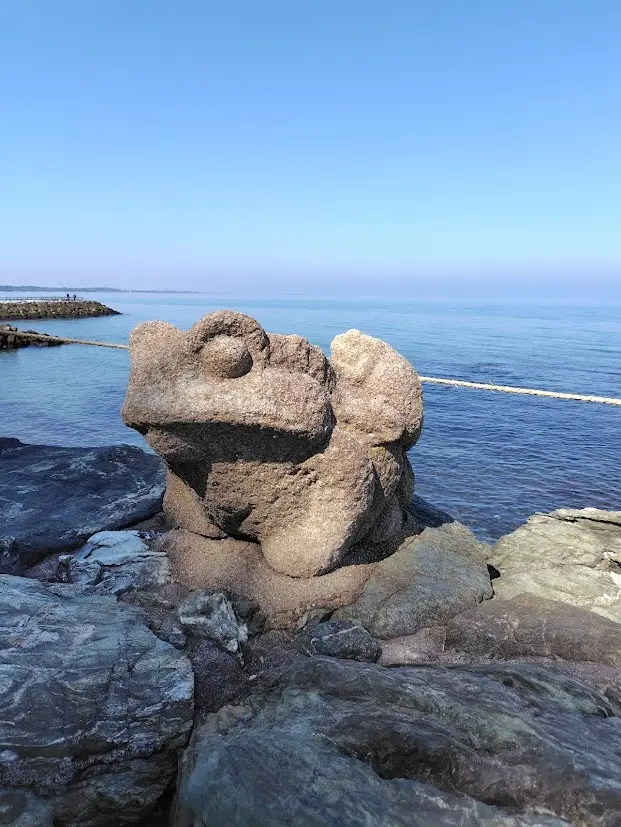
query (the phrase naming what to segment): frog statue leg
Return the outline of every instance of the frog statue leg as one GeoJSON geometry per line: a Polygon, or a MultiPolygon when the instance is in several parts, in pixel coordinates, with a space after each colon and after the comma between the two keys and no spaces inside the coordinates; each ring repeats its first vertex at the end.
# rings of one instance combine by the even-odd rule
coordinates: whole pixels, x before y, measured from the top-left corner
{"type": "Polygon", "coordinates": [[[325,573],[334,568],[357,537],[375,497],[376,479],[372,463],[366,450],[354,437],[336,427],[325,450],[316,454],[297,467],[274,505],[274,511],[278,516],[271,526],[266,525],[261,536],[262,552],[270,566],[280,572],[296,577],[307,577],[325,573]]]}

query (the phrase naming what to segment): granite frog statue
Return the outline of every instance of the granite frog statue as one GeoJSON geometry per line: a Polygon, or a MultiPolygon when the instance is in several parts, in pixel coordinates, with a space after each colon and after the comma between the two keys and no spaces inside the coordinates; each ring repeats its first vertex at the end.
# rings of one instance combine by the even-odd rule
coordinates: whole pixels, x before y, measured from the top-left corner
{"type": "Polygon", "coordinates": [[[299,578],[330,572],[355,543],[382,543],[400,532],[405,508],[413,493],[413,474],[406,453],[419,437],[422,421],[422,398],[419,378],[409,362],[387,344],[353,329],[334,338],[329,362],[320,349],[299,336],[267,334],[254,318],[228,310],[208,314],[185,333],[164,322],[147,322],[136,327],[130,337],[131,373],[122,413],[124,422],[139,431],[166,462],[168,473],[165,510],[173,525],[213,539],[227,536],[259,542],[266,561],[276,571],[299,578]]]}

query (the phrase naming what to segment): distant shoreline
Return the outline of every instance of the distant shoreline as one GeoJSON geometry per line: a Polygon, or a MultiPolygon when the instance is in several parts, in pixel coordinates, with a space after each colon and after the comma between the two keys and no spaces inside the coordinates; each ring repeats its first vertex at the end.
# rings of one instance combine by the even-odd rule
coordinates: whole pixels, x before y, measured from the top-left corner
{"type": "Polygon", "coordinates": [[[148,293],[171,294],[200,294],[201,291],[189,290],[176,290],[172,289],[158,290],[134,289],[127,289],[101,286],[99,287],[75,287],[63,286],[59,287],[51,286],[21,285],[0,285],[0,294],[3,292],[24,292],[28,291],[37,292],[57,292],[66,293],[103,292],[126,293],[148,293]]]}

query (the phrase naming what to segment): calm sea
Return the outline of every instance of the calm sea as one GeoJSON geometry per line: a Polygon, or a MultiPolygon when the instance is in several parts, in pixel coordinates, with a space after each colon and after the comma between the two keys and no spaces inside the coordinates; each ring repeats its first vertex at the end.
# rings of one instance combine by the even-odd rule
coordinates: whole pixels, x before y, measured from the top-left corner
{"type": "MultiPolygon", "coordinates": [[[[203,314],[228,306],[255,316],[268,331],[301,334],[327,351],[334,335],[353,326],[387,341],[411,360],[421,374],[573,392],[621,397],[621,306],[418,301],[287,299],[247,299],[206,295],[92,294],[124,315],[103,318],[36,322],[36,329],[59,335],[125,343],[133,326],[144,320],[161,319],[186,329],[203,314]]],[[[516,527],[532,513],[564,506],[621,509],[621,408],[426,385],[424,389],[425,423],[421,439],[410,454],[417,478],[417,493],[453,514],[485,539],[494,539],[516,527]]],[[[28,442],[75,446],[129,443],[145,447],[142,437],[122,424],[119,414],[128,374],[129,358],[126,352],[75,346],[0,352],[0,434],[28,442]]]]}

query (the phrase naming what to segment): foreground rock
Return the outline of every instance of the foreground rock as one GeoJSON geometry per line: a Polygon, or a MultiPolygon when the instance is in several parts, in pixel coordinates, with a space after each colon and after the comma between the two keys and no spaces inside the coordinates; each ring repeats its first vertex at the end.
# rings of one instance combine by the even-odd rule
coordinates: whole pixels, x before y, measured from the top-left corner
{"type": "Polygon", "coordinates": [[[621,624],[621,512],[610,512],[589,508],[581,510],[561,509],[548,514],[536,514],[527,523],[498,541],[490,561],[501,575],[494,582],[495,595],[501,599],[509,599],[521,594],[529,594],[587,609],[621,624]]]}
{"type": "Polygon", "coordinates": [[[584,827],[617,827],[621,822],[621,787],[619,783],[620,707],[587,685],[550,668],[526,664],[388,669],[375,665],[317,657],[296,663],[283,679],[283,692],[256,698],[250,706],[210,717],[194,735],[184,759],[174,822],[175,827],[235,825],[342,825],[381,824],[435,827],[442,825],[513,827],[520,825],[580,825],[584,827]]]}
{"type": "Polygon", "coordinates": [[[155,514],[161,509],[164,480],[160,459],[136,448],[125,446],[90,448],[68,448],[24,444],[15,439],[0,438],[0,572],[20,574],[47,555],[75,548],[99,531],[119,529],[134,524],[155,514]]]}
{"type": "Polygon", "coordinates": [[[358,599],[335,613],[334,618],[357,620],[375,637],[390,638],[413,634],[424,628],[443,624],[452,617],[493,596],[486,560],[488,547],[476,540],[469,530],[458,523],[448,523],[437,528],[427,528],[420,535],[405,542],[395,553],[378,564],[370,574],[358,599]]]}
{"type": "Polygon", "coordinates": [[[319,349],[300,337],[267,334],[253,318],[231,311],[218,311],[202,318],[187,333],[160,321],[139,325],[130,336],[131,373],[123,411],[124,422],[144,435],[153,449],[163,456],[169,469],[165,510],[178,528],[214,539],[228,536],[259,541],[262,554],[271,568],[290,577],[310,577],[331,571],[359,544],[381,547],[400,536],[413,490],[413,475],[406,452],[416,442],[422,425],[422,399],[419,378],[407,360],[382,341],[352,330],[333,339],[330,363],[319,349]]]}
{"type": "Polygon", "coordinates": [[[148,815],[174,775],[178,752],[189,736],[193,711],[193,677],[189,661],[180,652],[157,638],[145,626],[140,612],[106,597],[55,595],[36,581],[4,575],[0,577],[0,672],[3,680],[0,696],[0,801],[8,802],[10,818],[3,823],[28,825],[74,827],[103,827],[133,824],[148,815]]]}

